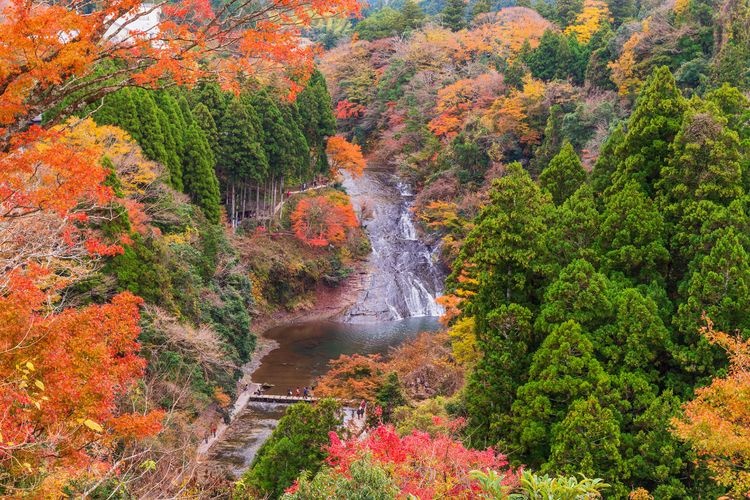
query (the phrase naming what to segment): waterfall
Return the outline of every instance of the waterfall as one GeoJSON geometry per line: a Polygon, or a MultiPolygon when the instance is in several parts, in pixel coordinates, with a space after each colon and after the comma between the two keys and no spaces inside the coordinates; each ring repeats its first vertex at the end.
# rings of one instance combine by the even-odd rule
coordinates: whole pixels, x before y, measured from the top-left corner
{"type": "Polygon", "coordinates": [[[345,174],[344,186],[351,197],[357,213],[364,213],[363,207],[368,207],[373,217],[362,222],[370,237],[372,249],[368,264],[369,278],[360,299],[344,316],[344,321],[355,323],[364,323],[395,320],[412,317],[440,316],[444,309],[434,301],[441,294],[444,271],[436,262],[437,248],[431,248],[419,239],[412,215],[413,194],[408,185],[399,181],[392,173],[367,170],[363,175],[355,178],[345,174]]]}

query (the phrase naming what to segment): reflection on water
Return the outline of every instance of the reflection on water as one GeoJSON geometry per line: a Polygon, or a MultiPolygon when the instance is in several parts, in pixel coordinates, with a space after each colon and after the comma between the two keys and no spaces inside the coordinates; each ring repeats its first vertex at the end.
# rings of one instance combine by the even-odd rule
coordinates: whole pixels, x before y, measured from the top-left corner
{"type": "Polygon", "coordinates": [[[343,354],[386,354],[391,347],[395,347],[407,340],[413,338],[420,332],[437,330],[440,326],[436,317],[419,317],[390,322],[363,324],[345,324],[329,322],[315,322],[281,326],[266,332],[263,336],[276,340],[281,345],[263,359],[260,366],[254,373],[252,378],[255,382],[272,384],[269,394],[286,394],[287,389],[312,385],[315,379],[325,373],[329,361],[343,354]]]}
{"type": "MultiPolygon", "coordinates": [[[[263,336],[277,340],[279,347],[265,356],[252,377],[254,381],[275,385],[267,392],[273,394],[285,394],[288,388],[311,386],[316,378],[325,373],[329,361],[343,354],[385,354],[389,350],[425,331],[435,331],[441,328],[436,317],[422,317],[382,323],[360,324],[343,324],[328,322],[314,322],[281,326],[268,331],[263,336]]],[[[210,461],[222,466],[235,477],[239,477],[251,464],[258,450],[268,438],[286,409],[286,405],[267,403],[250,402],[231,424],[223,439],[212,447],[208,457],[210,461]]]]}

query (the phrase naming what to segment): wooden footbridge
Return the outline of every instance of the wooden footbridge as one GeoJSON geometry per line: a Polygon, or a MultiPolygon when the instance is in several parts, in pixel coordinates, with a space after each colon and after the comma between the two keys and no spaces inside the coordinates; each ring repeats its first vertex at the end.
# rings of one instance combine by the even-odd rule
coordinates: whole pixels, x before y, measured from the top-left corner
{"type": "MultiPolygon", "coordinates": [[[[247,397],[249,402],[261,402],[283,404],[289,404],[289,405],[301,402],[314,403],[325,398],[312,397],[280,395],[271,394],[267,394],[251,394],[247,397]]],[[[338,398],[329,398],[340,402],[344,408],[348,409],[359,406],[359,400],[344,399],[338,398]]]]}
{"type": "Polygon", "coordinates": [[[249,395],[249,401],[288,404],[292,404],[300,402],[307,402],[312,403],[317,402],[320,398],[312,397],[295,396],[264,394],[260,395],[254,394],[249,395]]]}

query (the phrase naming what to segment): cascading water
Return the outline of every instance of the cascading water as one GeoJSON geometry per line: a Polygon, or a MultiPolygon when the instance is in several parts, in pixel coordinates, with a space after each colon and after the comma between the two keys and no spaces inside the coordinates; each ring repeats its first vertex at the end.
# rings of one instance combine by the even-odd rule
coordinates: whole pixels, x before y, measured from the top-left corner
{"type": "Polygon", "coordinates": [[[410,210],[414,197],[407,184],[400,182],[392,173],[369,170],[359,177],[345,176],[344,185],[370,236],[372,251],[369,261],[369,280],[358,302],[344,315],[343,320],[352,323],[366,323],[396,320],[411,317],[439,316],[444,310],[434,301],[442,292],[443,271],[436,262],[434,251],[418,238],[410,210]]]}
{"type": "MultiPolygon", "coordinates": [[[[444,312],[435,300],[441,294],[444,272],[436,262],[437,248],[431,248],[419,239],[410,211],[414,196],[406,185],[399,182],[393,174],[369,170],[357,178],[346,177],[344,184],[361,219],[370,236],[372,251],[368,263],[367,281],[358,302],[340,319],[348,324],[317,322],[283,325],[265,332],[264,337],[278,342],[278,347],[266,355],[252,373],[253,381],[273,384],[269,393],[285,395],[287,388],[314,385],[314,380],[326,371],[329,361],[341,354],[382,354],[405,340],[425,331],[433,331],[438,328],[436,317],[444,312]]],[[[251,401],[240,411],[221,440],[209,452],[207,462],[236,477],[251,464],[259,448],[272,432],[285,408],[251,401]]]]}

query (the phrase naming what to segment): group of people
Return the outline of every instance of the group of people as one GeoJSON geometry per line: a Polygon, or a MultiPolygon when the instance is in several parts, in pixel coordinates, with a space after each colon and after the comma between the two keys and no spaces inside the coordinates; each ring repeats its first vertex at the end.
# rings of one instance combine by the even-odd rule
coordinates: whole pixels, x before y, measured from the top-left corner
{"type": "MultiPolygon", "coordinates": [[[[367,406],[367,402],[364,400],[362,400],[359,406],[356,410],[356,415],[358,419],[362,419],[366,413],[367,406]]],[[[352,411],[352,417],[354,417],[355,410],[353,408],[352,411]]]]}
{"type": "Polygon", "coordinates": [[[301,390],[298,386],[294,392],[292,388],[288,388],[287,396],[291,396],[302,397],[305,399],[312,397],[312,388],[305,387],[301,390]]]}
{"type": "Polygon", "coordinates": [[[210,430],[206,430],[204,434],[204,442],[208,444],[209,437],[214,438],[216,437],[217,427],[215,424],[211,424],[210,430]]]}

